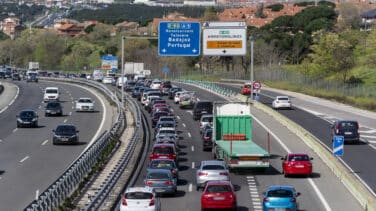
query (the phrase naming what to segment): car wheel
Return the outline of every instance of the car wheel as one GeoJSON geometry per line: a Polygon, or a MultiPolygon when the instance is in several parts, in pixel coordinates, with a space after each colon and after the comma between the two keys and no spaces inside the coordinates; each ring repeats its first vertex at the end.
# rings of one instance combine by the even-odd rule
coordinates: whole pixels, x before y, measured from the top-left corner
{"type": "Polygon", "coordinates": [[[17,128],[21,128],[21,126],[18,122],[17,124],[17,128]]]}
{"type": "Polygon", "coordinates": [[[45,117],[48,117],[49,116],[46,112],[45,115],[45,117]]]}
{"type": "Polygon", "coordinates": [[[199,191],[200,190],[200,186],[197,185],[196,187],[196,191],[199,191]]]}
{"type": "Polygon", "coordinates": [[[287,178],[288,176],[288,174],[284,173],[284,177],[287,178]]]}

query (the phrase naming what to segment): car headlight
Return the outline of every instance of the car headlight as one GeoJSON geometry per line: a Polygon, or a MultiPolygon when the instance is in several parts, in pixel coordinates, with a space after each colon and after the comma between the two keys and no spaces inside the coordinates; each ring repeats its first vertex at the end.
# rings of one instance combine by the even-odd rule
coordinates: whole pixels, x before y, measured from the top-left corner
{"type": "Polygon", "coordinates": [[[37,121],[38,119],[37,118],[33,118],[32,121],[37,121]]]}
{"type": "Polygon", "coordinates": [[[22,119],[18,118],[17,117],[17,121],[22,122],[23,122],[22,119]]]}

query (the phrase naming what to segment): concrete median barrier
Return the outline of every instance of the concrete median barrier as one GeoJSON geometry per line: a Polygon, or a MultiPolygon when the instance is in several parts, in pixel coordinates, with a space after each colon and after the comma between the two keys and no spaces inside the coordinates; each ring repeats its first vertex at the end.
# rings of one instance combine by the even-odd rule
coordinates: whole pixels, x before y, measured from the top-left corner
{"type": "Polygon", "coordinates": [[[344,166],[339,159],[338,159],[319,142],[316,139],[312,134],[307,131],[302,127],[273,109],[259,102],[255,102],[253,105],[258,109],[259,109],[270,115],[287,128],[294,133],[304,141],[327,165],[340,180],[348,189],[352,194],[360,203],[363,206],[364,210],[371,211],[376,211],[376,199],[373,195],[353,174],[349,169],[344,166]]]}

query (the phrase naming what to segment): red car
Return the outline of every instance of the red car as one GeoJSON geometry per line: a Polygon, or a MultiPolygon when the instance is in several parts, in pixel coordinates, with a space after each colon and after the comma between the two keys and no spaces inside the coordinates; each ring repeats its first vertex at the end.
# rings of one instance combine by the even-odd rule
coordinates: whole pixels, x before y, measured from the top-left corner
{"type": "Polygon", "coordinates": [[[307,154],[301,153],[289,153],[284,158],[280,158],[284,161],[282,163],[283,173],[285,177],[286,177],[290,175],[303,175],[310,176],[312,173],[312,169],[313,169],[311,160],[314,158],[310,158],[307,154]]]}
{"type": "Polygon", "coordinates": [[[246,95],[250,95],[252,87],[253,86],[249,83],[245,83],[247,84],[244,84],[241,90],[241,94],[246,95]]]}
{"type": "Polygon", "coordinates": [[[202,210],[209,209],[229,209],[236,210],[237,204],[236,194],[235,193],[234,188],[230,181],[210,181],[208,182],[207,182],[201,197],[201,206],[202,210]]]}
{"type": "Polygon", "coordinates": [[[155,144],[150,155],[150,161],[154,160],[155,159],[170,159],[175,161],[176,164],[178,159],[177,152],[177,151],[174,144],[155,144]]]}

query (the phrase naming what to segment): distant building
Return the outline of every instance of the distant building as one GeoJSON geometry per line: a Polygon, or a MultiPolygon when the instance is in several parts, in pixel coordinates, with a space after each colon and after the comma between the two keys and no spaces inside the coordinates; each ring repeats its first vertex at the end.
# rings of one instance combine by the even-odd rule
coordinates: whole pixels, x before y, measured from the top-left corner
{"type": "Polygon", "coordinates": [[[22,31],[23,27],[21,26],[20,19],[19,19],[15,17],[7,17],[9,18],[5,18],[1,23],[0,21],[0,30],[4,32],[3,33],[7,34],[11,39],[14,39],[19,36],[20,32],[22,31]]]}
{"type": "Polygon", "coordinates": [[[184,0],[184,3],[182,4],[189,6],[215,6],[216,4],[216,0],[184,0]]]}
{"type": "Polygon", "coordinates": [[[80,34],[84,33],[84,26],[68,23],[66,24],[64,24],[57,28],[58,34],[61,35],[67,35],[73,37],[74,37],[80,34]]]}
{"type": "Polygon", "coordinates": [[[170,14],[166,17],[160,18],[154,18],[152,24],[151,30],[152,30],[153,35],[156,35],[158,32],[159,23],[162,21],[183,21],[196,22],[201,20],[197,18],[192,18],[183,16],[183,14],[175,12],[170,14]]]}

